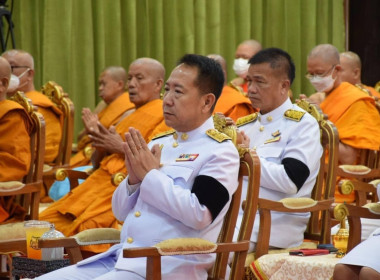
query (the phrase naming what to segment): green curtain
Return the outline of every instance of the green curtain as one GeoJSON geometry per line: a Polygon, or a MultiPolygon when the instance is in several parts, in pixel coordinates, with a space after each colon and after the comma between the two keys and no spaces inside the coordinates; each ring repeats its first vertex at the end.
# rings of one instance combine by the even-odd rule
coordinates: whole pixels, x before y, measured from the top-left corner
{"type": "Polygon", "coordinates": [[[105,67],[112,65],[120,65],[128,69],[128,65],[138,57],[152,57],[162,62],[166,68],[168,76],[179,58],[186,53],[196,53],[201,54],[218,53],[225,57],[229,66],[229,79],[233,78],[232,64],[236,47],[241,41],[252,38],[262,42],[263,47],[278,47],[288,51],[293,58],[296,66],[296,77],[292,89],[296,97],[301,93],[310,94],[314,91],[304,76],[306,72],[306,58],[309,51],[316,45],[322,43],[330,43],[336,46],[340,51],[344,51],[344,17],[343,0],[162,0],[13,0],[13,17],[16,47],[28,51],[34,56],[36,73],[35,83],[37,88],[50,79],[60,84],[73,100],[76,109],[75,124],[75,135],[82,127],[80,112],[82,107],[94,108],[99,100],[97,93],[97,84],[98,76],[105,67]]]}

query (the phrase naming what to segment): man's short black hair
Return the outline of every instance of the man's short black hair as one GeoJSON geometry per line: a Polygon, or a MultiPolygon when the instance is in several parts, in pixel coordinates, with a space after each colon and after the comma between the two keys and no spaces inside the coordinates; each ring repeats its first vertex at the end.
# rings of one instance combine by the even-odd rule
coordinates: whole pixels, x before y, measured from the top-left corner
{"type": "Polygon", "coordinates": [[[198,87],[201,94],[213,93],[216,98],[216,102],[221,94],[224,84],[224,76],[223,71],[219,63],[212,59],[205,56],[194,54],[186,54],[178,61],[178,65],[180,64],[184,64],[198,69],[198,74],[194,84],[198,87]]]}
{"type": "Polygon", "coordinates": [[[289,54],[283,50],[278,48],[267,48],[260,51],[250,58],[249,63],[250,65],[265,63],[269,63],[271,68],[274,69],[282,68],[282,69],[287,75],[290,81],[291,85],[295,77],[295,66],[289,54]]]}

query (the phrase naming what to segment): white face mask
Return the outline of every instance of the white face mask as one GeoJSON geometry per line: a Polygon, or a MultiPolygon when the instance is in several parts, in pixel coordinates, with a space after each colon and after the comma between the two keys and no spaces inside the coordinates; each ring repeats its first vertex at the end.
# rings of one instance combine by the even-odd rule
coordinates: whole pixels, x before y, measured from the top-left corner
{"type": "MultiPolygon", "coordinates": [[[[11,75],[8,87],[8,92],[13,92],[17,90],[20,86],[20,81],[21,77],[22,77],[31,69],[29,68],[22,73],[18,76],[11,74],[11,75]]],[[[23,86],[25,83],[22,85],[23,86]]]]}
{"type": "Polygon", "coordinates": [[[332,78],[332,76],[333,70],[332,73],[329,75],[324,77],[322,76],[315,75],[308,79],[313,86],[318,92],[329,92],[333,87],[336,79],[332,78]]]}
{"type": "Polygon", "coordinates": [[[233,69],[236,74],[237,75],[244,79],[245,79],[248,73],[249,66],[251,66],[248,63],[248,59],[239,58],[234,60],[233,69]]]}
{"type": "Polygon", "coordinates": [[[12,74],[11,75],[8,87],[8,91],[11,92],[12,92],[16,91],[20,83],[19,77],[15,76],[17,75],[12,74]]]}

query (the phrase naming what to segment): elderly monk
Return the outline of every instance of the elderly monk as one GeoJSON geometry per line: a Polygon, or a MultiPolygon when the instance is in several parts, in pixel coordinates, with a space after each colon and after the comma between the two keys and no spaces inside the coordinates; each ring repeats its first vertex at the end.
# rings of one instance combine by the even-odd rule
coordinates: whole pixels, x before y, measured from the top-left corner
{"type": "Polygon", "coordinates": [[[51,163],[57,157],[62,134],[63,116],[61,111],[54,105],[50,99],[41,93],[35,90],[34,81],[34,61],[32,55],[22,50],[10,50],[3,53],[2,56],[10,63],[12,70],[12,74],[18,78],[19,84],[17,88],[8,92],[8,95],[12,95],[17,91],[22,91],[32,101],[33,105],[37,106],[38,111],[42,114],[45,120],[46,128],[46,136],[45,157],[44,159],[45,163],[51,163]]]}
{"type": "MultiPolygon", "coordinates": [[[[11,67],[7,60],[1,57],[0,58],[0,144],[0,182],[15,181],[21,181],[29,170],[31,157],[30,148],[30,138],[29,136],[32,124],[30,119],[23,107],[14,101],[6,100],[6,95],[11,73],[11,67]]],[[[8,200],[13,200],[13,197],[0,197],[0,222],[3,222],[17,213],[17,206],[8,200]]]]}
{"type": "Polygon", "coordinates": [[[129,99],[129,94],[125,91],[127,79],[127,75],[125,69],[119,66],[110,66],[101,73],[99,77],[99,96],[102,98],[106,105],[99,113],[92,113],[89,108],[82,108],[82,118],[85,129],[80,134],[78,144],[78,152],[70,160],[70,167],[77,167],[91,164],[90,159],[85,154],[85,148],[87,147],[91,148],[91,139],[87,136],[91,131],[97,128],[97,120],[107,129],[116,124],[123,118],[134,112],[134,104],[129,99]]]}
{"type": "MultiPolygon", "coordinates": [[[[341,81],[341,69],[339,52],[335,47],[329,44],[323,44],[317,46],[312,49],[308,56],[307,65],[308,74],[306,76],[317,91],[326,93],[326,97],[320,105],[323,112],[327,115],[329,120],[334,123],[338,131],[340,140],[339,147],[339,164],[356,164],[359,153],[359,149],[365,149],[378,150],[380,146],[380,116],[374,105],[374,99],[355,86],[349,83],[341,81]]],[[[336,189],[335,196],[337,202],[352,202],[355,196],[342,196],[336,189]]]]}
{"type": "MultiPolygon", "coordinates": [[[[118,222],[112,213],[111,204],[112,195],[115,189],[111,182],[111,176],[118,172],[127,172],[124,162],[124,153],[123,146],[124,134],[131,127],[138,129],[147,142],[154,134],[168,130],[167,125],[161,125],[164,121],[163,117],[162,102],[160,98],[160,91],[164,83],[165,70],[161,63],[151,58],[140,58],[130,64],[128,75],[128,89],[130,100],[136,106],[136,111],[125,118],[114,128],[108,130],[99,123],[97,128],[91,131],[91,138],[96,149],[92,158],[94,167],[100,167],[81,184],[65,196],[53,204],[40,214],[40,219],[54,223],[57,229],[67,236],[75,234],[85,229],[108,227],[118,228],[118,222]]],[[[88,246],[85,250],[97,252],[107,249],[108,245],[88,246]]]]}
{"type": "Polygon", "coordinates": [[[237,87],[242,90],[245,95],[248,93],[248,84],[246,80],[246,75],[247,77],[249,67],[248,60],[263,48],[258,41],[254,40],[246,40],[241,43],[238,46],[235,53],[235,61],[234,59],[233,69],[236,75],[239,76],[231,81],[230,84],[237,87]]]}
{"type": "Polygon", "coordinates": [[[356,53],[349,51],[345,52],[340,53],[341,74],[340,76],[342,82],[347,82],[357,86],[366,93],[370,95],[375,97],[380,98],[380,93],[378,92],[372,87],[362,84],[361,79],[361,62],[360,58],[356,53]]]}
{"type": "Polygon", "coordinates": [[[226,85],[227,73],[226,67],[226,63],[225,59],[221,56],[217,54],[211,54],[207,56],[212,59],[213,59],[221,65],[225,79],[225,83],[223,88],[222,93],[216,104],[215,108],[214,113],[218,113],[218,112],[222,113],[226,116],[229,117],[235,121],[239,118],[250,114],[256,111],[253,108],[249,99],[241,94],[240,92],[233,87],[226,85]]]}

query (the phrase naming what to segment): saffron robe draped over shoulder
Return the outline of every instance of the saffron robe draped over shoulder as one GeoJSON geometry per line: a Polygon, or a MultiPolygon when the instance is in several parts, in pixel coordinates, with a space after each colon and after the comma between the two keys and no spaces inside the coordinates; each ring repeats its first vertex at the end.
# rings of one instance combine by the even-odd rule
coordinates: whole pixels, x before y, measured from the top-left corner
{"type": "MultiPolygon", "coordinates": [[[[99,121],[102,125],[108,129],[109,127],[118,123],[125,112],[131,110],[135,107],[133,103],[129,101],[129,93],[125,92],[108,105],[102,110],[98,113],[98,117],[99,121]]],[[[70,167],[73,168],[77,167],[91,164],[90,160],[85,156],[84,151],[85,147],[90,146],[90,141],[91,142],[90,138],[85,134],[80,140],[78,144],[78,151],[70,160],[70,167]]]]}
{"type": "MultiPolygon", "coordinates": [[[[340,142],[357,149],[365,149],[378,150],[380,147],[380,116],[374,105],[374,99],[366,94],[361,90],[349,83],[343,82],[334,90],[330,93],[320,105],[323,112],[327,115],[329,120],[334,123],[338,131],[340,142]]],[[[336,202],[348,202],[353,201],[355,195],[347,196],[341,195],[337,189],[335,195],[336,202]]]]}
{"type": "MultiPolygon", "coordinates": [[[[93,173],[80,185],[74,189],[65,196],[51,205],[40,214],[40,219],[54,223],[57,229],[67,236],[75,234],[86,229],[108,227],[118,228],[118,222],[112,212],[112,208],[111,203],[112,195],[116,187],[111,184],[111,176],[118,172],[122,172],[127,173],[124,161],[124,154],[111,154],[102,160],[98,169],[93,173]]],[[[127,117],[122,120],[116,127],[117,132],[124,140],[124,133],[128,131],[129,127],[133,127],[139,130],[146,141],[153,137],[153,133],[163,132],[169,129],[164,123],[163,115],[162,100],[156,99],[139,108],[127,117]]],[[[96,252],[100,252],[105,250],[110,246],[105,245],[101,246],[86,246],[86,250],[90,250],[96,252]]]]}
{"type": "Polygon", "coordinates": [[[60,144],[62,136],[63,116],[62,112],[48,97],[41,93],[37,91],[31,91],[24,94],[32,101],[33,105],[37,106],[38,112],[42,114],[44,118],[45,122],[46,139],[45,146],[45,153],[44,162],[48,164],[49,163],[53,162],[58,155],[59,149],[60,144]]]}
{"type": "MultiPolygon", "coordinates": [[[[32,124],[30,119],[23,107],[14,101],[6,100],[0,102],[0,182],[13,181],[21,181],[28,172],[29,170],[31,157],[30,144],[30,133],[32,128],[32,124]]],[[[9,211],[11,207],[5,207],[5,197],[0,197],[0,222],[2,222],[9,217],[9,211]]]]}
{"type": "Polygon", "coordinates": [[[223,90],[216,104],[214,111],[216,113],[220,112],[226,116],[232,118],[236,122],[238,118],[251,114],[255,111],[251,104],[250,100],[238,91],[230,86],[224,86],[223,90]]]}

